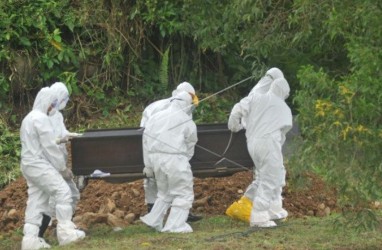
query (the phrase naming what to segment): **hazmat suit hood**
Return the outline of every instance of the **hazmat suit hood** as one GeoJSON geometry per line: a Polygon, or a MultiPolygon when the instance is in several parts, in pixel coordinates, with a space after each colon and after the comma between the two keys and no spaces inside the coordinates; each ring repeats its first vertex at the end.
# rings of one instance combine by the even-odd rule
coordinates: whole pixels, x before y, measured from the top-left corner
{"type": "Polygon", "coordinates": [[[275,80],[279,78],[284,78],[284,76],[281,70],[275,67],[270,69],[266,72],[265,76],[266,75],[270,76],[273,80],[275,80]]]}
{"type": "Polygon", "coordinates": [[[284,101],[288,97],[290,92],[290,88],[288,82],[283,78],[279,78],[281,79],[276,79],[272,84],[270,88],[270,91],[277,96],[283,99],[284,101]]]}
{"type": "Polygon", "coordinates": [[[45,114],[47,114],[49,108],[52,103],[54,107],[55,106],[57,105],[57,99],[52,90],[48,87],[43,87],[38,93],[35,99],[33,107],[33,110],[38,110],[44,113],[45,114]]]}
{"type": "Polygon", "coordinates": [[[180,92],[172,98],[171,99],[171,105],[177,106],[178,107],[186,113],[189,114],[192,107],[192,99],[191,95],[187,92],[185,91],[181,91],[183,92],[180,92]]]}
{"type": "Polygon", "coordinates": [[[177,87],[172,93],[172,95],[173,97],[179,93],[183,91],[190,93],[193,95],[195,95],[195,90],[191,84],[187,82],[184,82],[180,83],[177,87]]]}
{"type": "Polygon", "coordinates": [[[54,92],[57,97],[58,101],[58,110],[63,110],[66,106],[67,103],[69,99],[69,92],[67,88],[64,83],[60,82],[54,82],[56,83],[52,84],[51,88],[54,92]]]}
{"type": "Polygon", "coordinates": [[[274,67],[274,68],[269,69],[266,73],[255,86],[251,91],[249,95],[252,95],[256,93],[265,94],[269,90],[271,85],[273,81],[279,78],[283,78],[284,76],[281,70],[277,68],[274,67]]]}

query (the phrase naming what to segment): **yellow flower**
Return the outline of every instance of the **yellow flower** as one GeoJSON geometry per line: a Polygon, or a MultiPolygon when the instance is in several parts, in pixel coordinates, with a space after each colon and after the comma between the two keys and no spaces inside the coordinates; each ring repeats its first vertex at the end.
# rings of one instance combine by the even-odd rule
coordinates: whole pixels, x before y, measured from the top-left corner
{"type": "Polygon", "coordinates": [[[336,126],[341,126],[341,123],[338,121],[336,121],[332,124],[336,126]]]}
{"type": "Polygon", "coordinates": [[[363,126],[363,125],[359,125],[356,127],[356,131],[362,133],[363,132],[370,133],[369,129],[363,126]]]}
{"type": "Polygon", "coordinates": [[[346,140],[349,133],[350,132],[353,130],[351,126],[347,125],[345,129],[341,131],[343,132],[341,132],[342,134],[343,140],[346,140]]]}
{"type": "Polygon", "coordinates": [[[344,85],[340,85],[339,88],[340,94],[345,95],[353,95],[354,93],[349,89],[345,86],[344,85]]]}

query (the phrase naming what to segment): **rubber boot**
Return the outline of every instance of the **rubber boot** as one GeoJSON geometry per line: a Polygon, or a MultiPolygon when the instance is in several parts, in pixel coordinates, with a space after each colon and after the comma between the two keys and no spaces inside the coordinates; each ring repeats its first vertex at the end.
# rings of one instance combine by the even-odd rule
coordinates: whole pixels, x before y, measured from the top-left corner
{"type": "Polygon", "coordinates": [[[200,220],[204,217],[197,215],[195,215],[190,212],[187,219],[187,222],[195,222],[200,220]]]}
{"type": "Polygon", "coordinates": [[[43,236],[47,229],[51,220],[51,217],[45,214],[43,214],[42,222],[40,227],[39,230],[38,237],[43,238],[43,236]]]}
{"type": "Polygon", "coordinates": [[[148,213],[150,213],[154,205],[153,203],[148,203],[147,206],[148,213]]]}

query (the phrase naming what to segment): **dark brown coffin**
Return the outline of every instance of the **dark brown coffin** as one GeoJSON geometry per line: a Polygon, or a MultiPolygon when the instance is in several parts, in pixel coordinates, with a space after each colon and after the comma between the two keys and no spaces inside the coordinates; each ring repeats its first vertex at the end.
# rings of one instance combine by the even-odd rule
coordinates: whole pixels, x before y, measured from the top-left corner
{"type": "MultiPolygon", "coordinates": [[[[120,129],[92,130],[87,131],[80,137],[72,139],[71,143],[72,167],[73,173],[77,176],[83,176],[88,177],[97,169],[110,174],[105,180],[111,182],[120,182],[133,181],[144,177],[142,173],[144,167],[142,153],[142,130],[135,128],[120,129]]],[[[190,162],[195,177],[217,177],[228,176],[240,171],[251,170],[253,163],[248,153],[244,131],[237,133],[231,133],[228,129],[226,124],[210,124],[206,125],[198,125],[198,142],[195,148],[195,153],[190,162]]]]}

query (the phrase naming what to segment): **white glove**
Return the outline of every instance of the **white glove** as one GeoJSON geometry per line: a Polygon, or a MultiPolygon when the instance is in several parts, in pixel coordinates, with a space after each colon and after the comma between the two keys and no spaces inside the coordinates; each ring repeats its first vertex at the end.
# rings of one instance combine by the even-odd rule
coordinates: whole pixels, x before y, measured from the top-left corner
{"type": "Polygon", "coordinates": [[[81,133],[70,132],[66,135],[69,137],[78,137],[84,135],[81,133]]]}
{"type": "Polygon", "coordinates": [[[144,167],[143,171],[143,175],[144,174],[146,178],[154,178],[154,174],[153,169],[148,167],[144,167]]]}
{"type": "Polygon", "coordinates": [[[73,178],[74,177],[72,172],[71,169],[67,168],[66,169],[60,172],[60,173],[64,179],[64,180],[69,181],[67,180],[72,180],[73,178]]]}
{"type": "Polygon", "coordinates": [[[68,143],[67,142],[69,141],[69,137],[67,136],[66,136],[62,138],[57,138],[56,140],[56,144],[68,143]]]}

